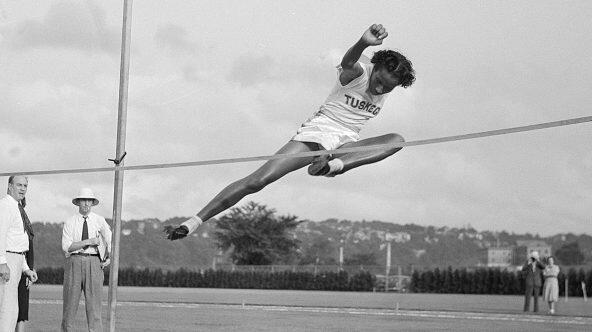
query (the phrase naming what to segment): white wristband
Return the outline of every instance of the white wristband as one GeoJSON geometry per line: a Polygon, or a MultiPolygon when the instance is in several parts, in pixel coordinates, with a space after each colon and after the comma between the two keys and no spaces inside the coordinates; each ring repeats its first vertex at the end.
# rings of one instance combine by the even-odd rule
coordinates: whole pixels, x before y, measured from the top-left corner
{"type": "Polygon", "coordinates": [[[199,217],[195,216],[192,217],[181,224],[182,225],[186,226],[189,230],[189,234],[193,233],[203,222],[199,217]]]}

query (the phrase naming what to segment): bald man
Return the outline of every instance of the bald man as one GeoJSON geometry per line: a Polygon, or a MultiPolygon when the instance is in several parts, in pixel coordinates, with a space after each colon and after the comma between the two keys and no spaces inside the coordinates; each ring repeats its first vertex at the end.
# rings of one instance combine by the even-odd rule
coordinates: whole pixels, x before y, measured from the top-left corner
{"type": "Polygon", "coordinates": [[[23,219],[24,211],[21,202],[25,197],[28,186],[28,180],[26,176],[10,176],[8,180],[8,194],[0,200],[0,331],[14,331],[17,323],[18,313],[18,286],[22,273],[34,283],[37,279],[37,275],[35,271],[30,269],[25,259],[25,255],[29,248],[29,239],[23,219]]]}

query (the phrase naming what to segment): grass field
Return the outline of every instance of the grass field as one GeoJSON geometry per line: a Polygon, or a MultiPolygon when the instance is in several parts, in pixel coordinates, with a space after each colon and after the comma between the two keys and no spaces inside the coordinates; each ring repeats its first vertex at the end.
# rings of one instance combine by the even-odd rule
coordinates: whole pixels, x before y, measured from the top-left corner
{"type": "MultiPolygon", "coordinates": [[[[541,305],[542,314],[522,313],[522,296],[374,293],[297,291],[222,289],[198,289],[118,287],[117,331],[395,331],[412,331],[435,330],[466,331],[589,331],[592,324],[592,302],[584,302],[582,298],[574,298],[565,303],[562,299],[558,306],[558,314],[554,316],[544,314],[547,305],[541,305]]],[[[62,286],[46,285],[35,285],[31,294],[30,331],[58,331],[60,325],[62,305],[62,286]]],[[[80,331],[85,330],[84,306],[81,302],[77,318],[80,331]]],[[[103,311],[105,329],[107,326],[107,308],[106,302],[103,311]]],[[[106,287],[103,300],[108,300],[106,287]]]]}

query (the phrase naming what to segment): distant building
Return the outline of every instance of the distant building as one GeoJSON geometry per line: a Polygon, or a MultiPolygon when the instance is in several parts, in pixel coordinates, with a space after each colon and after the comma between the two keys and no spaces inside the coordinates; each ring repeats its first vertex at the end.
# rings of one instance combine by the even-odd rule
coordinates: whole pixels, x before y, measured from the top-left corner
{"type": "Polygon", "coordinates": [[[526,261],[529,256],[533,251],[537,251],[541,258],[550,256],[552,253],[550,245],[543,241],[539,240],[517,240],[516,243],[513,265],[523,265],[526,261]]]}
{"type": "Polygon", "coordinates": [[[491,247],[485,248],[482,252],[482,257],[481,261],[485,266],[490,267],[508,267],[512,265],[513,260],[514,248],[512,247],[491,247]]]}
{"type": "Polygon", "coordinates": [[[527,258],[533,251],[538,251],[541,258],[551,256],[551,246],[545,242],[540,240],[517,240],[515,246],[497,247],[489,247],[482,250],[480,261],[482,264],[488,267],[509,267],[513,265],[520,266],[526,262],[527,258]]]}
{"type": "Polygon", "coordinates": [[[412,236],[408,233],[404,232],[388,233],[388,231],[385,235],[385,240],[388,241],[393,241],[396,243],[405,243],[410,241],[412,236]]]}

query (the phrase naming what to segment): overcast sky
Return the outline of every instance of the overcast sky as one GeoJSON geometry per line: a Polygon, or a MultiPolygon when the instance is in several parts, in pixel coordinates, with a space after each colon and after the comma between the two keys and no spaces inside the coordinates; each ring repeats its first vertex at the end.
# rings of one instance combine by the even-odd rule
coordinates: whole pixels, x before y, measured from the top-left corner
{"type": "MultiPolygon", "coordinates": [[[[125,165],[168,163],[272,154],[292,136],[303,120],[316,111],[334,85],[338,60],[371,23],[382,23],[390,33],[383,46],[369,49],[368,54],[385,47],[399,50],[413,62],[418,79],[410,89],[394,89],[380,114],[361,131],[362,139],[395,131],[409,141],[539,123],[592,115],[592,61],[592,1],[523,1],[289,1],[155,1],[134,1],[125,165]]],[[[387,160],[329,179],[308,176],[303,168],[246,199],[265,204],[281,213],[318,221],[331,218],[456,227],[470,224],[479,230],[526,232],[548,235],[561,232],[592,233],[592,123],[502,136],[407,148],[387,160]]],[[[115,157],[122,15],[122,1],[32,1],[0,0],[0,172],[8,172],[113,166],[107,159],[115,157]]],[[[194,214],[226,185],[256,169],[262,162],[125,172],[123,219],[155,217],[163,219],[194,214]]],[[[91,187],[102,201],[95,212],[112,217],[113,173],[106,173],[30,176],[27,211],[33,221],[61,222],[76,211],[71,201],[81,187],[91,187]]]]}

